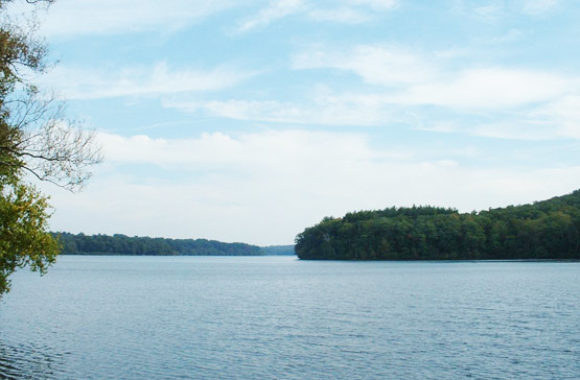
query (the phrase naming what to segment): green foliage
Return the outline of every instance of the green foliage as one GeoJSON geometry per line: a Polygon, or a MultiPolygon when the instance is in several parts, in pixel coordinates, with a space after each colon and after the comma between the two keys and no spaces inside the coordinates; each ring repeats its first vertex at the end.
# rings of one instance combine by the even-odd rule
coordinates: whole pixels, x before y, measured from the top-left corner
{"type": "MultiPolygon", "coordinates": [[[[21,182],[21,169],[24,165],[24,161],[17,147],[24,138],[24,131],[16,124],[12,123],[14,111],[11,96],[18,90],[17,86],[23,83],[17,69],[24,66],[39,71],[43,69],[42,59],[45,53],[43,46],[31,41],[27,34],[10,25],[0,25],[0,296],[9,290],[10,284],[8,276],[20,267],[28,266],[43,273],[48,265],[54,262],[58,249],[56,242],[46,231],[46,222],[49,215],[47,201],[30,186],[21,182]]],[[[24,90],[33,91],[33,86],[24,86],[24,90]]],[[[0,1],[1,10],[7,1],[0,1]]]]}
{"type": "Polygon", "coordinates": [[[47,227],[46,223],[49,216],[47,200],[31,187],[20,183],[0,183],[0,295],[8,291],[10,286],[8,276],[18,268],[28,266],[33,270],[44,273],[48,265],[53,263],[58,253],[58,245],[51,235],[46,232],[47,227]]]}
{"type": "Polygon", "coordinates": [[[459,213],[455,210],[430,207],[390,208],[384,210],[350,213],[341,218],[325,218],[315,226],[307,228],[297,236],[295,250],[300,259],[333,259],[366,260],[370,259],[393,260],[455,260],[504,259],[580,259],[580,189],[571,194],[532,204],[494,209],[477,213],[459,213]]]}
{"type": "Polygon", "coordinates": [[[83,255],[136,255],[140,256],[147,255],[211,256],[254,256],[265,255],[260,247],[242,243],[226,243],[202,239],[175,239],[140,237],[130,237],[120,234],[116,234],[112,236],[104,235],[95,235],[89,236],[82,234],[59,233],[54,235],[62,246],[62,254],[83,255]]]}
{"type": "MultiPolygon", "coordinates": [[[[75,128],[60,118],[60,107],[55,107],[52,102],[40,94],[36,86],[26,80],[25,72],[43,72],[45,68],[46,47],[42,42],[34,38],[30,27],[24,28],[9,23],[2,13],[8,0],[0,0],[0,296],[9,290],[10,283],[8,277],[18,268],[28,267],[43,274],[54,261],[59,249],[57,242],[47,230],[47,221],[50,216],[48,201],[30,184],[25,181],[25,174],[30,174],[41,180],[55,183],[71,190],[79,189],[90,174],[85,168],[100,161],[99,153],[90,146],[94,136],[75,128]]],[[[27,0],[28,3],[49,3],[53,0],[27,0]]]]}

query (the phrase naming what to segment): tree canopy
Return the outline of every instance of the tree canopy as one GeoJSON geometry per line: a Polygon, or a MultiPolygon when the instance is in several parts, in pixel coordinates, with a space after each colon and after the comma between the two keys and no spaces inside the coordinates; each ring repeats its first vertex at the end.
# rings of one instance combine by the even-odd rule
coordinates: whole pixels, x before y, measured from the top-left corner
{"type": "MultiPolygon", "coordinates": [[[[90,167],[101,160],[94,143],[94,135],[83,130],[64,117],[62,104],[39,90],[35,84],[28,81],[26,72],[43,73],[46,69],[46,46],[34,36],[32,28],[12,24],[5,16],[6,4],[13,0],[0,0],[0,81],[0,295],[9,290],[9,275],[19,268],[27,266],[42,273],[54,261],[60,247],[46,228],[51,211],[47,198],[34,187],[29,178],[50,182],[73,191],[80,189],[90,176],[90,167]]],[[[26,0],[27,3],[51,3],[53,0],[26,0]]]]}
{"type": "Polygon", "coordinates": [[[93,235],[62,233],[57,233],[56,237],[62,245],[62,253],[74,255],[106,255],[165,256],[169,255],[178,256],[252,256],[265,255],[260,247],[243,243],[227,243],[203,239],[177,239],[142,237],[130,237],[122,234],[108,235],[93,235]]]}
{"type": "Polygon", "coordinates": [[[295,250],[300,259],[391,260],[440,260],[521,259],[580,259],[580,189],[570,194],[535,203],[470,213],[459,213],[455,210],[431,207],[393,208],[375,211],[365,211],[350,213],[341,218],[325,218],[317,225],[307,228],[297,236],[295,250]]]}
{"type": "Polygon", "coordinates": [[[164,256],[170,255],[177,256],[267,256],[294,255],[294,249],[293,245],[285,246],[273,246],[261,247],[244,243],[227,243],[213,240],[201,239],[178,239],[143,237],[130,237],[123,234],[107,235],[100,234],[96,235],[74,234],[63,232],[54,234],[62,246],[62,254],[73,255],[103,255],[164,256]]]}

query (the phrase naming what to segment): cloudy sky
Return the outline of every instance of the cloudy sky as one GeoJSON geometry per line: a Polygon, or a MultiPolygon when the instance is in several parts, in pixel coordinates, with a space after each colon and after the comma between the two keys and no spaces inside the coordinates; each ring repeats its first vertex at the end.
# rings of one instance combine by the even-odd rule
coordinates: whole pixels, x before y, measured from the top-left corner
{"type": "Polygon", "coordinates": [[[76,194],[41,184],[55,208],[51,228],[60,231],[212,239],[263,244],[291,244],[296,234],[327,216],[340,216],[349,211],[421,204],[456,207],[462,212],[523,203],[568,193],[580,186],[580,4],[574,0],[444,0],[435,2],[418,0],[231,0],[109,0],[93,1],[59,0],[47,11],[40,9],[37,16],[42,23],[38,33],[46,38],[55,67],[36,81],[68,101],[68,115],[96,131],[105,158],[84,190],[76,194]]]}

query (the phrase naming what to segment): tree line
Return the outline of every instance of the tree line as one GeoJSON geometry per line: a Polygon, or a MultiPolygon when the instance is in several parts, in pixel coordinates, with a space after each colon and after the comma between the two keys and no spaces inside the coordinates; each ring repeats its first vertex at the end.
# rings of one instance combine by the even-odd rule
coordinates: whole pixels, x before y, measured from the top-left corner
{"type": "Polygon", "coordinates": [[[61,246],[61,254],[78,255],[116,255],[155,256],[260,256],[267,253],[260,247],[243,243],[227,243],[203,239],[177,239],[142,237],[130,237],[122,234],[108,235],[96,235],[74,234],[62,232],[53,234],[61,246]]]}
{"type": "Polygon", "coordinates": [[[374,211],[364,211],[349,213],[341,218],[326,217],[317,225],[307,228],[296,237],[296,253],[300,259],[369,260],[494,260],[517,259],[580,259],[580,189],[570,194],[531,204],[492,209],[480,212],[460,213],[454,209],[432,207],[390,208],[374,211]]]}

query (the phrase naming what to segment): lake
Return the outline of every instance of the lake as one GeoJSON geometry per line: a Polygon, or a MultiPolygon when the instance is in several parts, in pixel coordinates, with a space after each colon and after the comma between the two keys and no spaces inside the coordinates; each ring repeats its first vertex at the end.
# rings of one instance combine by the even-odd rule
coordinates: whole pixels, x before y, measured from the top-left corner
{"type": "Polygon", "coordinates": [[[0,301],[0,379],[462,379],[580,379],[580,262],[372,262],[300,261],[293,257],[130,257],[62,256],[44,278],[24,270],[13,275],[13,290],[0,301]]]}

